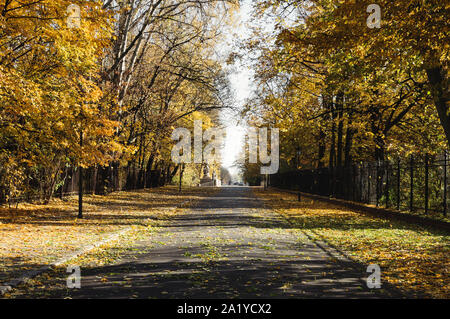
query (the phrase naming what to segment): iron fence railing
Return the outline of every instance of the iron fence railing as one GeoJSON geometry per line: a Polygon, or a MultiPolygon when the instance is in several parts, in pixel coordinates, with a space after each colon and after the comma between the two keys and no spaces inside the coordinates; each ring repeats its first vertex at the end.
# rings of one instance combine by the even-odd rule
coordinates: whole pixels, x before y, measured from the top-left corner
{"type": "Polygon", "coordinates": [[[269,185],[277,187],[337,198],[400,210],[406,210],[447,216],[448,208],[448,182],[449,174],[448,169],[449,163],[447,153],[441,155],[433,156],[426,155],[421,157],[411,156],[407,159],[398,159],[394,161],[367,162],[355,164],[346,167],[324,168],[308,170],[296,170],[281,173],[271,176],[269,185]]]}
{"type": "MultiPolygon", "coordinates": [[[[131,190],[136,190],[161,186],[166,184],[170,181],[172,177],[169,172],[157,170],[148,170],[131,167],[119,167],[110,166],[106,167],[102,167],[83,169],[82,189],[84,194],[107,194],[114,191],[131,190]]],[[[80,186],[79,179],[79,172],[77,167],[67,167],[65,171],[61,175],[59,183],[54,189],[51,197],[57,197],[62,198],[66,196],[75,195],[79,193],[80,186]]],[[[5,204],[14,205],[23,202],[37,201],[45,199],[44,195],[41,189],[34,184],[38,183],[30,179],[28,190],[19,196],[13,196],[9,195],[7,190],[0,188],[0,205],[5,204]]]]}

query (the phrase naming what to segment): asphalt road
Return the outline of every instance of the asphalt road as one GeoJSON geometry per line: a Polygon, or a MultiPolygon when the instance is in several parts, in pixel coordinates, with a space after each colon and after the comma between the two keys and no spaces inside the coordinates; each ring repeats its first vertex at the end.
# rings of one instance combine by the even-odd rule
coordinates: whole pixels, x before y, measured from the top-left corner
{"type": "Polygon", "coordinates": [[[158,232],[139,241],[121,257],[120,261],[115,264],[103,267],[82,269],[82,289],[52,291],[50,297],[95,298],[380,298],[401,297],[396,290],[383,285],[383,289],[368,289],[366,281],[368,265],[361,265],[351,261],[325,243],[312,240],[306,232],[294,228],[281,216],[263,207],[263,203],[254,196],[250,188],[242,187],[225,187],[214,197],[205,198],[194,208],[163,224],[158,232]]]}

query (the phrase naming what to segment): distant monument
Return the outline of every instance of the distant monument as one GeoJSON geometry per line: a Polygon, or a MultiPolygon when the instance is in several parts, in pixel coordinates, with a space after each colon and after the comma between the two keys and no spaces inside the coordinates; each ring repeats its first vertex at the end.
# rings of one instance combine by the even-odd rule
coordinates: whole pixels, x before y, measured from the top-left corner
{"type": "Polygon", "coordinates": [[[221,185],[221,179],[219,178],[217,178],[216,173],[217,172],[213,171],[212,179],[213,181],[213,185],[216,187],[220,187],[221,185]]]}
{"type": "Polygon", "coordinates": [[[214,180],[213,179],[209,177],[209,171],[208,166],[206,163],[203,169],[203,176],[200,180],[200,186],[203,187],[211,187],[215,186],[214,180]]]}

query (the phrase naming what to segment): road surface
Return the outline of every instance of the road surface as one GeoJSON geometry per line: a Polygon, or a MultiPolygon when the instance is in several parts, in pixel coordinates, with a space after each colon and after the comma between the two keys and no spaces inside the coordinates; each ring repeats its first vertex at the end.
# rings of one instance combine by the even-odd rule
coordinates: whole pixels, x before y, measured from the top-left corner
{"type": "Polygon", "coordinates": [[[303,231],[295,228],[283,217],[264,207],[263,203],[253,195],[250,187],[224,187],[213,197],[204,198],[192,209],[162,224],[159,231],[136,242],[132,248],[126,251],[116,264],[102,267],[82,269],[82,289],[51,291],[51,297],[94,298],[372,298],[401,297],[396,290],[383,285],[383,289],[368,289],[366,281],[368,265],[361,265],[351,261],[325,243],[316,241],[303,231]]]}

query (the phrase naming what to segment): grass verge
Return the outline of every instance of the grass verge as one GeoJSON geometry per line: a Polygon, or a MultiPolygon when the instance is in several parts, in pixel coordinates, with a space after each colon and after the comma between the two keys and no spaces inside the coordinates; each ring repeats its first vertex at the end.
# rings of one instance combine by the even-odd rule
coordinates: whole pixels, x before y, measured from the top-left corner
{"type": "Polygon", "coordinates": [[[373,217],[316,200],[306,199],[299,203],[295,195],[273,190],[255,190],[255,194],[264,201],[266,205],[286,217],[300,231],[306,231],[342,250],[355,260],[364,264],[378,264],[382,270],[382,279],[400,288],[421,296],[436,298],[450,298],[450,261],[449,257],[450,250],[448,233],[427,227],[391,220],[373,217]]]}

